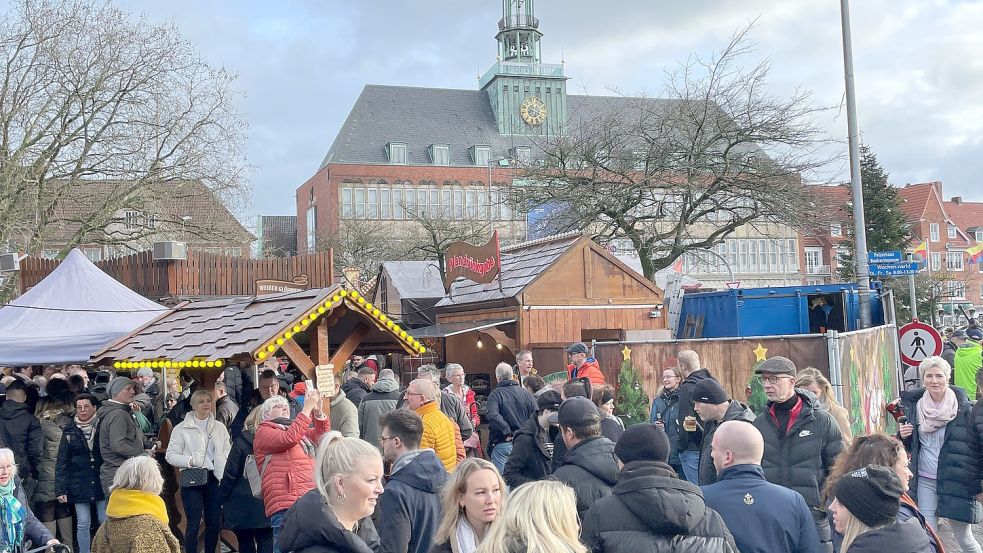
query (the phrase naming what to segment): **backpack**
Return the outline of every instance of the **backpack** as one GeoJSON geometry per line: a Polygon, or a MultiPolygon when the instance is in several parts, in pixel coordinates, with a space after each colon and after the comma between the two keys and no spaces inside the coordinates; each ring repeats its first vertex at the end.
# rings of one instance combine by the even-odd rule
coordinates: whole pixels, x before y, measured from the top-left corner
{"type": "Polygon", "coordinates": [[[257,465],[253,454],[248,454],[245,459],[243,474],[249,484],[250,490],[254,498],[263,499],[262,486],[262,478],[272,457],[272,454],[267,454],[264,459],[261,469],[257,469],[257,465]]]}

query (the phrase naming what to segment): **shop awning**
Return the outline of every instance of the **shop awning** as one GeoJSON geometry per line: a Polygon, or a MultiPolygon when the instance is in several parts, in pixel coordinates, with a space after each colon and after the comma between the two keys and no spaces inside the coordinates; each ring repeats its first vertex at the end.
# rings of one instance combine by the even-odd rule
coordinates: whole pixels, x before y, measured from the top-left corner
{"type": "Polygon", "coordinates": [[[418,339],[429,338],[444,338],[465,333],[497,327],[497,326],[516,322],[516,318],[499,320],[487,320],[441,323],[430,326],[414,329],[411,331],[414,337],[418,339]]]}

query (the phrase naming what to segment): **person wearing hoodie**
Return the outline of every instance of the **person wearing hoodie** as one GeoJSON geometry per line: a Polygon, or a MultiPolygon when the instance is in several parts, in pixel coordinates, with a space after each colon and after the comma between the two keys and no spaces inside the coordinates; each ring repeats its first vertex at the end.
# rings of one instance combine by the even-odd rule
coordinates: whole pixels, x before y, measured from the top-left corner
{"type": "Polygon", "coordinates": [[[551,462],[554,451],[554,443],[549,431],[551,427],[549,419],[556,414],[562,401],[559,391],[550,390],[545,392],[537,398],[537,410],[513,436],[513,450],[505,466],[503,476],[508,486],[513,489],[525,483],[544,479],[552,473],[551,462]]]}
{"type": "Polygon", "coordinates": [[[330,407],[330,414],[331,428],[341,433],[346,437],[358,438],[360,433],[359,429],[358,412],[357,406],[351,401],[347,397],[345,392],[339,388],[339,378],[336,374],[335,379],[335,396],[331,398],[330,407]]]}
{"type": "Polygon", "coordinates": [[[643,423],[629,427],[615,447],[620,473],[612,494],[595,502],[583,517],[581,539],[593,553],[634,553],[640,551],[659,553],[668,552],[739,553],[734,539],[719,515],[705,504],[700,488],[679,478],[667,463],[670,447],[666,433],[653,424],[643,423]]]}
{"type": "Polygon", "coordinates": [[[605,378],[596,360],[589,357],[589,348],[582,342],[577,342],[567,347],[565,350],[571,362],[567,367],[568,380],[573,380],[579,378],[586,377],[590,379],[591,385],[603,386],[605,383],[605,378]]]}
{"type": "Polygon", "coordinates": [[[97,412],[99,423],[97,430],[98,450],[101,457],[100,478],[104,492],[108,495],[116,472],[127,459],[146,455],[155,444],[146,438],[134,419],[131,407],[135,391],[132,381],[125,377],[116,377],[108,384],[107,391],[109,397],[102,405],[97,412]]]}
{"type": "Polygon", "coordinates": [[[256,430],[260,422],[259,415],[260,409],[256,408],[246,417],[242,431],[234,440],[225,467],[225,472],[220,483],[220,494],[224,510],[223,518],[224,528],[232,530],[236,537],[240,553],[273,553],[273,533],[265,514],[263,500],[252,495],[250,484],[244,474],[247,457],[253,454],[253,444],[256,430]]]}
{"type": "Polygon", "coordinates": [[[566,400],[561,404],[555,417],[551,417],[549,422],[559,424],[560,434],[567,448],[562,465],[554,473],[555,477],[573,488],[576,494],[578,513],[581,517],[597,500],[610,495],[613,487],[618,481],[619,468],[615,455],[615,444],[600,434],[600,414],[592,401],[582,397],[573,397],[566,400]]]}
{"type": "Polygon", "coordinates": [[[355,376],[351,378],[342,385],[341,389],[352,403],[357,407],[365,396],[370,392],[376,381],[376,371],[367,366],[360,367],[355,376]]]}
{"type": "Polygon", "coordinates": [[[380,441],[383,447],[383,458],[392,464],[391,475],[380,498],[377,512],[378,520],[386,522],[379,527],[380,547],[375,553],[428,553],[433,543],[433,538],[441,519],[440,492],[448,477],[444,466],[431,449],[419,449],[424,429],[421,417],[408,409],[397,409],[384,414],[379,421],[383,432],[380,441]]]}
{"type": "Polygon", "coordinates": [[[901,522],[896,520],[903,491],[902,484],[892,469],[876,465],[869,465],[841,476],[833,488],[835,498],[830,506],[836,530],[843,535],[842,553],[934,553],[935,549],[917,520],[911,519],[901,522]]]}
{"type": "Polygon", "coordinates": [[[359,437],[367,442],[378,446],[381,452],[382,448],[379,440],[381,433],[378,421],[382,414],[396,409],[400,393],[399,385],[391,369],[383,369],[379,374],[379,380],[372,386],[372,391],[365,395],[358,406],[357,418],[359,426],[359,437]]]}
{"type": "Polygon", "coordinates": [[[701,362],[697,352],[690,350],[682,350],[677,355],[677,359],[684,378],[679,387],[678,414],[678,427],[677,449],[683,472],[682,476],[688,481],[694,484],[699,484],[699,467],[700,453],[703,441],[703,433],[696,421],[696,415],[693,398],[693,389],[699,381],[714,378],[708,370],[701,367],[701,362]]]}
{"type": "Polygon", "coordinates": [[[967,333],[961,330],[953,333],[952,342],[957,346],[951,366],[953,370],[953,384],[964,389],[971,401],[975,401],[977,397],[977,374],[983,364],[983,346],[976,342],[969,339],[967,333]]]}
{"type": "Polygon", "coordinates": [[[163,480],[158,463],[148,455],[127,459],[114,471],[107,508],[107,519],[97,530],[92,546],[92,553],[131,553],[135,552],[180,553],[179,543],[168,527],[169,520],[164,502],[160,495],[163,485],[163,480]]]}
{"type": "Polygon", "coordinates": [[[699,471],[699,484],[703,486],[714,483],[717,478],[717,471],[711,453],[712,436],[721,424],[727,421],[740,421],[752,423],[755,417],[752,411],[746,406],[735,400],[730,399],[729,395],[717,381],[712,379],[703,379],[696,384],[693,389],[694,410],[704,422],[703,441],[700,452],[699,471]]]}

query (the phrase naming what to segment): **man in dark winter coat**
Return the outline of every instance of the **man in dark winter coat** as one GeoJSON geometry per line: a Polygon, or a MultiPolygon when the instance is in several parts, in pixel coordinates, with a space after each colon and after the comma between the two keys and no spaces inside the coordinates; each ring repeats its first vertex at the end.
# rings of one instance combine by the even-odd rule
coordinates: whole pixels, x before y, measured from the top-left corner
{"type": "Polygon", "coordinates": [[[698,354],[691,350],[682,350],[677,355],[677,359],[684,378],[679,387],[678,420],[679,429],[678,434],[677,450],[684,473],[682,476],[691,483],[698,484],[699,480],[699,463],[703,434],[697,423],[693,399],[693,389],[699,381],[713,378],[709,371],[701,366],[698,354]]]}
{"type": "Polygon", "coordinates": [[[380,440],[381,430],[379,426],[379,419],[383,414],[396,409],[400,394],[399,386],[392,369],[383,369],[379,374],[379,379],[373,386],[372,391],[364,397],[358,407],[358,419],[360,438],[372,444],[378,445],[382,451],[380,440]]]}
{"type": "Polygon", "coordinates": [[[693,388],[694,406],[695,410],[704,422],[703,429],[703,442],[701,447],[699,467],[699,483],[702,487],[716,481],[717,473],[711,453],[711,446],[713,434],[724,421],[740,421],[751,423],[755,418],[753,412],[738,401],[730,399],[728,394],[716,380],[710,379],[703,379],[693,388]]]}
{"type": "Polygon", "coordinates": [[[505,466],[503,477],[507,485],[513,489],[525,483],[544,479],[552,473],[551,462],[554,451],[554,443],[550,436],[550,417],[557,413],[562,398],[558,392],[551,390],[545,392],[537,398],[537,410],[513,436],[513,449],[505,466]]]}
{"type": "Polygon", "coordinates": [[[513,449],[513,436],[537,409],[536,401],[532,394],[514,379],[512,366],[506,363],[499,363],[496,369],[497,386],[489,395],[486,402],[486,418],[490,428],[488,445],[491,460],[501,474],[504,470],[505,465],[513,449]]]}
{"type": "Polygon", "coordinates": [[[359,368],[357,374],[344,383],[341,388],[345,393],[347,398],[357,407],[365,396],[370,392],[376,380],[376,372],[370,367],[364,366],[359,368]]]}
{"type": "Polygon", "coordinates": [[[670,449],[666,434],[656,424],[635,424],[625,431],[615,448],[621,472],[611,495],[595,502],[583,518],[581,538],[585,545],[594,553],[677,552],[726,553],[739,553],[734,540],[720,516],[706,505],[699,488],[679,478],[667,463],[670,449]]]}
{"type": "Polygon", "coordinates": [[[719,475],[716,483],[701,487],[706,504],[720,515],[732,534],[741,553],[769,553],[778,552],[819,553],[820,545],[814,521],[809,508],[801,495],[787,488],[766,481],[760,464],[765,444],[760,433],[753,425],[738,421],[728,421],[721,424],[712,435],[712,460],[719,475]]]}
{"type": "Polygon", "coordinates": [[[385,460],[393,463],[390,478],[378,503],[379,520],[385,522],[379,526],[380,546],[375,553],[428,553],[441,518],[440,491],[447,479],[447,471],[432,449],[419,449],[424,430],[422,418],[410,409],[400,409],[387,412],[380,417],[381,441],[385,460]]]}
{"type": "Polygon", "coordinates": [[[43,456],[44,436],[40,422],[29,409],[27,402],[28,387],[18,380],[14,380],[7,388],[6,399],[0,407],[0,426],[4,427],[8,448],[12,450],[25,493],[30,498],[33,494],[38,480],[40,464],[43,456]]]}
{"type": "Polygon", "coordinates": [[[97,412],[99,423],[97,434],[99,451],[103,461],[100,471],[100,479],[107,498],[116,470],[128,459],[146,454],[148,449],[153,447],[153,442],[147,440],[134,419],[130,404],[133,400],[134,392],[133,382],[127,377],[116,377],[110,383],[107,390],[111,398],[104,402],[97,412]]]}
{"type": "Polygon", "coordinates": [[[767,411],[755,419],[753,424],[761,432],[764,442],[764,455],[761,463],[767,480],[791,489],[801,494],[811,509],[821,544],[821,551],[832,553],[831,532],[820,494],[835,459],[844,447],[839,428],[832,416],[820,408],[817,399],[808,391],[795,388],[796,367],[792,361],[784,357],[777,356],[764,360],[755,371],[761,375],[764,389],[769,401],[767,411]]]}
{"type": "Polygon", "coordinates": [[[619,468],[614,453],[614,443],[600,435],[600,415],[594,403],[588,399],[580,397],[574,397],[566,400],[561,404],[555,417],[551,416],[549,421],[559,425],[562,438],[567,448],[562,465],[554,472],[554,476],[574,489],[577,499],[577,509],[581,519],[590,506],[598,499],[609,496],[613,487],[618,480],[619,468]]]}

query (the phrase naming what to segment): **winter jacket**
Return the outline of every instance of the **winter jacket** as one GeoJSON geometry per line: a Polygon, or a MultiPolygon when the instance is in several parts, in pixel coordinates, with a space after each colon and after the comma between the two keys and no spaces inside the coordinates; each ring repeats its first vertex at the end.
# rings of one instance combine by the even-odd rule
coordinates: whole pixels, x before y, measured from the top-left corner
{"type": "Polygon", "coordinates": [[[619,440],[625,429],[622,422],[616,416],[604,416],[603,414],[600,422],[601,430],[601,435],[615,443],[619,440]]]}
{"type": "Polygon", "coordinates": [[[232,426],[233,422],[236,418],[239,410],[238,406],[231,397],[227,395],[219,399],[215,405],[215,419],[228,429],[232,426]]]}
{"type": "Polygon", "coordinates": [[[473,428],[477,429],[480,424],[481,419],[478,413],[478,404],[473,389],[466,385],[463,385],[464,398],[463,400],[454,393],[452,384],[444,388],[444,392],[450,395],[458,398],[464,408],[465,414],[471,422],[473,428]]]}
{"type": "Polygon", "coordinates": [[[352,403],[357,407],[364,398],[371,390],[363,381],[358,378],[351,378],[342,385],[341,389],[352,403]]]}
{"type": "Polygon", "coordinates": [[[697,430],[690,432],[684,430],[683,422],[686,417],[696,417],[693,403],[693,389],[700,380],[714,378],[707,369],[703,368],[695,371],[685,378],[679,387],[678,414],[678,433],[677,452],[688,451],[700,451],[703,437],[702,431],[697,426],[697,430]]]}
{"type": "Polygon", "coordinates": [[[72,417],[62,408],[51,406],[53,408],[42,411],[38,418],[41,426],[44,439],[42,458],[38,467],[38,480],[35,492],[34,501],[44,502],[55,501],[57,497],[56,490],[56,466],[59,447],[64,429],[72,422],[72,417]]]}
{"type": "Polygon", "coordinates": [[[581,539],[593,553],[659,553],[663,552],[684,553],[738,553],[734,540],[720,516],[706,505],[699,488],[676,477],[669,465],[655,461],[634,461],[625,466],[611,495],[598,500],[583,517],[581,539]]]}
{"type": "Polygon", "coordinates": [[[380,546],[376,553],[427,553],[432,545],[433,538],[441,519],[440,491],[448,478],[447,471],[431,449],[407,453],[416,456],[392,474],[385,486],[385,491],[378,501],[378,520],[383,521],[379,528],[380,546]]]}
{"type": "Polygon", "coordinates": [[[801,495],[787,488],[767,482],[760,466],[752,464],[740,464],[724,469],[715,483],[701,487],[706,505],[719,514],[732,534],[740,553],[767,553],[780,552],[817,553],[821,551],[819,538],[811,511],[801,495]]]}
{"type": "Polygon", "coordinates": [[[331,509],[317,490],[310,490],[300,497],[292,507],[287,511],[279,537],[280,550],[285,552],[300,553],[373,553],[380,550],[379,536],[370,516],[358,522],[356,534],[346,530],[339,522],[331,509]]]}
{"type": "MultiPolygon", "coordinates": [[[[45,527],[37,518],[30,507],[23,485],[19,477],[14,476],[14,497],[24,508],[26,512],[26,517],[23,522],[24,524],[24,541],[30,540],[36,546],[45,543],[53,538],[52,534],[45,527]]],[[[6,543],[5,532],[0,532],[0,551],[4,550],[6,543]]]]}
{"type": "Polygon", "coordinates": [[[844,449],[839,429],[831,414],[818,408],[816,398],[808,391],[796,388],[800,403],[798,415],[790,420],[790,428],[784,436],[779,432],[773,404],[769,402],[769,408],[754,420],[753,424],[761,432],[764,443],[764,453],[761,465],[768,481],[791,489],[801,494],[812,509],[821,509],[819,490],[822,488],[836,457],[844,449]]]}
{"type": "Polygon", "coordinates": [[[838,404],[832,403],[820,402],[819,406],[830,413],[836,422],[840,430],[844,448],[845,450],[852,443],[853,439],[852,429],[850,427],[849,413],[846,408],[838,404]]]}
{"type": "Polygon", "coordinates": [[[15,463],[22,477],[37,480],[44,449],[44,435],[39,420],[31,414],[28,404],[7,400],[0,404],[0,423],[6,431],[9,441],[8,448],[13,451],[15,463]]]}
{"type": "Polygon", "coordinates": [[[400,394],[398,382],[393,379],[380,379],[373,387],[371,392],[364,396],[361,403],[357,407],[357,416],[359,427],[359,434],[362,439],[381,448],[379,441],[381,430],[378,422],[381,415],[395,409],[400,394]]]}
{"type": "MultiPolygon", "coordinates": [[[[973,414],[966,392],[962,388],[949,386],[956,394],[959,406],[956,417],[946,425],[943,444],[938,459],[937,485],[938,505],[936,512],[937,518],[947,518],[962,522],[976,524],[983,521],[983,506],[973,498],[981,492],[981,450],[978,429],[983,427],[978,424],[975,428],[973,414]]],[[[913,475],[909,485],[909,493],[917,499],[920,443],[916,432],[911,437],[902,441],[910,454],[910,468],[913,475]]],[[[926,392],[924,388],[901,393],[902,406],[910,422],[917,430],[919,426],[917,403],[926,392]]]]}
{"type": "MultiPolygon", "coordinates": [[[[896,523],[902,523],[909,520],[913,520],[917,523],[932,545],[931,553],[945,553],[945,548],[943,542],[936,532],[929,526],[925,518],[918,510],[917,505],[914,500],[905,492],[901,497],[899,510],[896,519],[896,523]]],[[[835,528],[832,512],[828,510],[827,515],[828,521],[830,525],[833,549],[838,552],[841,548],[843,536],[835,528]]]]}
{"type": "Polygon", "coordinates": [[[253,445],[255,459],[258,470],[262,471],[263,464],[267,455],[273,455],[262,478],[262,488],[266,517],[287,509],[303,495],[315,487],[313,476],[314,466],[313,456],[305,452],[302,441],[306,436],[310,441],[312,446],[317,443],[322,434],[330,430],[330,422],[328,418],[314,420],[314,425],[311,429],[311,418],[302,412],[292,422],[282,419],[262,422],[256,432],[253,445]]]}
{"type": "Polygon", "coordinates": [[[486,420],[489,426],[489,435],[488,446],[490,451],[495,445],[510,440],[513,435],[529,418],[537,409],[536,401],[530,392],[522,386],[515,380],[504,380],[497,385],[488,396],[485,404],[486,408],[486,420]]]}
{"type": "Polygon", "coordinates": [[[717,472],[711,456],[711,447],[713,434],[723,422],[732,421],[741,421],[752,423],[755,418],[754,413],[746,406],[735,400],[731,400],[729,405],[721,421],[706,421],[704,425],[704,434],[699,461],[699,485],[703,486],[714,483],[717,478],[717,472]]]}
{"type": "Polygon", "coordinates": [[[571,364],[567,366],[568,380],[579,378],[588,377],[592,386],[603,386],[605,383],[605,378],[596,359],[588,358],[582,366],[578,368],[571,364]]]}
{"type": "Polygon", "coordinates": [[[949,340],[945,340],[943,350],[941,355],[949,364],[953,368],[955,355],[957,347],[954,343],[949,340]]]}
{"type": "MultiPolygon", "coordinates": [[[[248,396],[246,388],[244,385],[243,371],[236,365],[227,365],[224,371],[224,380],[228,397],[238,406],[242,405],[248,396]]],[[[249,386],[248,392],[252,392],[252,386],[249,386]]]]}
{"type": "Polygon", "coordinates": [[[60,442],[56,459],[55,482],[55,496],[66,495],[69,503],[92,502],[104,499],[105,495],[99,480],[99,473],[100,465],[97,457],[90,447],[85,437],[75,421],[71,420],[64,430],[60,442]]]}
{"type": "Polygon", "coordinates": [[[870,530],[858,536],[848,549],[846,553],[935,553],[935,549],[924,530],[914,518],[903,522],[897,522],[870,530]]]}
{"type": "Polygon", "coordinates": [[[507,485],[513,489],[525,483],[544,479],[552,473],[551,464],[552,452],[547,448],[548,436],[548,431],[540,425],[535,411],[520,429],[513,436],[513,449],[504,467],[503,477],[507,485]]]}
{"type": "Polygon", "coordinates": [[[442,392],[439,394],[440,410],[456,425],[463,440],[467,439],[474,433],[474,428],[468,415],[463,405],[457,397],[450,393],[442,392]]]}
{"type": "Polygon", "coordinates": [[[975,401],[977,397],[977,385],[976,380],[977,374],[983,364],[983,346],[969,339],[955,351],[953,367],[953,385],[963,388],[971,401],[975,401]]]}
{"type": "Polygon", "coordinates": [[[112,483],[116,470],[128,459],[146,454],[146,450],[152,447],[152,443],[148,441],[137,425],[129,406],[112,400],[106,400],[96,413],[99,418],[98,438],[99,452],[102,459],[102,464],[100,468],[100,477],[103,490],[107,492],[112,483]]]}
{"type": "Polygon", "coordinates": [[[249,483],[244,474],[246,459],[247,455],[253,454],[254,430],[244,430],[233,442],[225,467],[225,472],[221,479],[220,492],[224,508],[223,527],[234,530],[264,528],[268,528],[269,524],[265,511],[263,500],[253,497],[249,483]]]}
{"type": "Polygon", "coordinates": [[[423,419],[424,434],[419,447],[433,449],[438,457],[444,465],[447,471],[451,473],[457,465],[458,457],[456,443],[461,442],[460,433],[455,424],[440,411],[436,402],[427,402],[414,411],[423,419]]]}
{"type": "Polygon", "coordinates": [[[331,428],[341,433],[346,437],[359,438],[358,408],[346,397],[344,390],[338,390],[335,396],[331,399],[330,406],[330,412],[331,428]]]}
{"type": "Polygon", "coordinates": [[[614,444],[608,439],[601,437],[587,438],[566,451],[563,463],[554,473],[555,478],[565,483],[574,489],[577,499],[577,510],[581,518],[594,502],[601,498],[609,496],[614,485],[618,482],[619,472],[618,464],[614,452],[614,444]]]}
{"type": "Polygon", "coordinates": [[[210,414],[206,422],[206,430],[202,431],[197,424],[195,412],[187,413],[185,420],[173,429],[167,446],[165,458],[168,464],[179,469],[204,466],[209,469],[219,481],[225,473],[225,467],[231,447],[230,436],[225,426],[210,414]],[[207,466],[206,449],[210,447],[214,449],[214,456],[212,467],[207,466]]]}
{"type": "Polygon", "coordinates": [[[179,553],[183,551],[178,542],[166,524],[148,513],[125,517],[116,517],[108,516],[105,522],[101,524],[94,537],[91,549],[92,553],[134,553],[138,552],[171,553],[179,553]]]}
{"type": "Polygon", "coordinates": [[[669,464],[675,466],[680,466],[678,454],[678,439],[680,426],[678,420],[679,408],[678,404],[679,400],[679,388],[672,390],[665,390],[659,395],[654,398],[650,414],[650,422],[654,424],[661,419],[670,444],[670,451],[669,464]]]}

